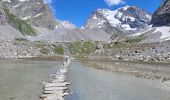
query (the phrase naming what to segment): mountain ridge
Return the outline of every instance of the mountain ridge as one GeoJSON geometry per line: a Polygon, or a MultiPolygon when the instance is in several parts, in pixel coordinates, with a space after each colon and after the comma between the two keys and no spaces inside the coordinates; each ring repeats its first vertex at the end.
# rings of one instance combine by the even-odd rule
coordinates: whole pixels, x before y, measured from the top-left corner
{"type": "Polygon", "coordinates": [[[151,15],[143,10],[139,8],[134,6],[130,6],[126,5],[127,6],[122,7],[112,11],[113,10],[107,9],[98,9],[90,15],[86,23],[82,28],[82,29],[87,28],[98,28],[102,29],[107,30],[108,27],[112,32],[115,28],[121,29],[119,30],[130,31],[136,31],[136,30],[144,28],[149,25],[149,23],[151,19],[151,15]]]}
{"type": "Polygon", "coordinates": [[[170,26],[170,0],[165,0],[162,4],[154,13],[152,18],[151,23],[152,24],[155,26],[162,26],[166,25],[170,26]]]}
{"type": "MultiPolygon", "coordinates": [[[[2,0],[0,4],[0,18],[1,30],[5,29],[9,29],[8,31],[4,31],[4,33],[0,32],[2,34],[8,34],[3,36],[6,37],[12,36],[14,41],[15,38],[25,38],[29,40],[33,40],[37,41],[34,39],[43,40],[48,40],[52,39],[54,41],[53,42],[62,40],[71,42],[74,41],[88,40],[95,41],[114,41],[118,36],[121,40],[121,38],[134,36],[138,36],[138,34],[146,36],[147,39],[153,40],[152,42],[155,42],[155,40],[158,40],[158,42],[162,40],[166,40],[163,38],[169,39],[169,36],[160,28],[150,27],[150,21],[154,20],[154,16],[153,18],[151,18],[151,14],[147,12],[142,9],[135,6],[129,6],[127,5],[123,7],[121,7],[115,10],[106,9],[104,8],[100,8],[95,11],[91,14],[87,20],[87,22],[79,29],[74,25],[68,21],[62,21],[54,17],[49,6],[42,1],[44,0],[2,0]],[[146,29],[153,30],[152,33],[144,32],[146,29]],[[13,32],[17,33],[14,36],[13,32]],[[5,10],[6,7],[9,10],[5,10]],[[155,35],[153,39],[153,34],[155,35]],[[155,38],[159,38],[159,39],[155,39],[155,38]],[[5,5],[4,7],[2,6],[5,5]]],[[[168,31],[168,27],[164,27],[164,30],[165,28],[167,33],[168,31]]],[[[166,5],[164,2],[162,6],[166,5]]],[[[162,8],[164,7],[159,7],[162,8]]]]}

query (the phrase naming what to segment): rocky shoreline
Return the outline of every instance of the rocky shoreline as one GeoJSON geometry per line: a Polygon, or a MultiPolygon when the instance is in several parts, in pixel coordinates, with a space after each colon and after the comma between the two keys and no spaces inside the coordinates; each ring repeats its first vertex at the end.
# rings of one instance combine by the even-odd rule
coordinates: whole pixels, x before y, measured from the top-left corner
{"type": "Polygon", "coordinates": [[[25,45],[18,45],[20,44],[16,45],[13,41],[1,40],[0,41],[0,58],[29,58],[38,56],[42,55],[40,52],[36,47],[31,44],[25,45]]]}

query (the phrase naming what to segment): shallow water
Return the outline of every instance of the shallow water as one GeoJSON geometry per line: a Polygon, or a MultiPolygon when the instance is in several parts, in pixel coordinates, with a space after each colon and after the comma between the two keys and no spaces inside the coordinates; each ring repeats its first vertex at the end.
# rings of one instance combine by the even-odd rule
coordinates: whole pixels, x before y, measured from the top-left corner
{"type": "Polygon", "coordinates": [[[49,74],[54,73],[59,67],[59,62],[53,61],[44,61],[34,60],[36,61],[30,60],[0,60],[0,100],[39,100],[39,96],[42,92],[42,90],[43,88],[41,83],[44,81],[49,79],[49,74]]]}
{"type": "Polygon", "coordinates": [[[69,73],[70,77],[68,78],[72,81],[72,85],[70,86],[70,90],[74,93],[66,98],[65,96],[66,100],[170,100],[170,83],[162,83],[161,81],[155,80],[149,80],[141,78],[134,77],[133,75],[115,72],[111,72],[104,70],[95,69],[95,68],[84,65],[81,63],[77,61],[73,61],[71,64],[69,73]]]}
{"type": "MultiPolygon", "coordinates": [[[[115,72],[111,72],[106,70],[101,70],[88,66],[88,63],[91,65],[91,62],[86,62],[86,64],[82,63],[79,61],[73,60],[69,68],[68,77],[72,83],[69,87],[69,92],[73,92],[73,94],[64,98],[67,100],[170,100],[170,83],[163,83],[157,80],[149,80],[141,78],[138,78],[130,74],[124,73],[115,72]]],[[[0,100],[39,100],[39,96],[42,92],[43,86],[41,83],[46,80],[49,80],[49,75],[55,73],[56,70],[60,68],[61,62],[46,60],[14,60],[16,59],[10,60],[2,60],[1,58],[0,63],[0,100]]],[[[169,65],[157,65],[138,64],[134,66],[133,64],[124,64],[120,62],[115,64],[107,62],[101,62],[106,66],[114,66],[119,67],[125,65],[131,67],[138,67],[143,70],[149,69],[151,70],[155,69],[163,72],[169,74],[169,65]]],[[[100,65],[99,62],[96,63],[100,65]]]]}

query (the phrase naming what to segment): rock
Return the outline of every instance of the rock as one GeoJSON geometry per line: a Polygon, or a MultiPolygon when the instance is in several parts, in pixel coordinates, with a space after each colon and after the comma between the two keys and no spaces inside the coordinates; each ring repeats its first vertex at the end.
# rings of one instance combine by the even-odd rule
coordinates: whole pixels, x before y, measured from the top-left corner
{"type": "Polygon", "coordinates": [[[65,82],[63,83],[48,83],[43,87],[47,88],[58,87],[65,87],[70,84],[65,82]]]}
{"type": "Polygon", "coordinates": [[[170,25],[170,0],[165,0],[165,1],[155,12],[152,17],[151,24],[153,24],[155,26],[163,26],[170,25]]]}

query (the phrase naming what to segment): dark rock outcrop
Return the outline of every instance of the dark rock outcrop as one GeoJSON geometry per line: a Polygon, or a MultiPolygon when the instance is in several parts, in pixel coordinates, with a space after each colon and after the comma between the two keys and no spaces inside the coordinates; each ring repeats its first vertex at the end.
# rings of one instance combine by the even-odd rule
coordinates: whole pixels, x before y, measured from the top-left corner
{"type": "Polygon", "coordinates": [[[165,0],[163,4],[162,2],[162,4],[155,12],[152,17],[151,24],[153,24],[155,26],[169,26],[170,24],[170,0],[165,0]]]}

